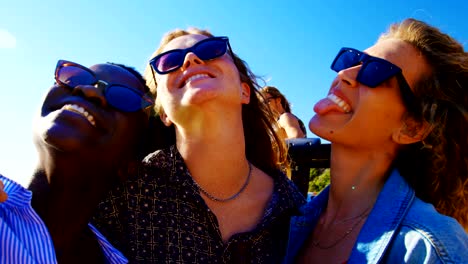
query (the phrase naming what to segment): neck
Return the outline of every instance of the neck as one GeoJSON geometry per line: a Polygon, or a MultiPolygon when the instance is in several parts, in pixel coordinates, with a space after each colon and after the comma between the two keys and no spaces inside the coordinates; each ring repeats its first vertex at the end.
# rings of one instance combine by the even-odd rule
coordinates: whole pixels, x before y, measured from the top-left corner
{"type": "Polygon", "coordinates": [[[335,144],[332,144],[331,161],[330,170],[331,180],[329,199],[326,211],[325,222],[348,218],[359,214],[374,204],[385,182],[393,160],[392,156],[387,153],[362,151],[335,144]]]}
{"type": "Polygon", "coordinates": [[[230,193],[244,182],[245,178],[248,173],[248,163],[245,151],[245,140],[242,120],[239,113],[239,118],[225,117],[221,123],[218,118],[215,122],[203,122],[203,131],[191,130],[179,127],[176,128],[176,142],[178,150],[183,158],[192,176],[203,188],[209,192],[216,189],[213,193],[223,194],[230,193]]]}
{"type": "Polygon", "coordinates": [[[105,193],[110,189],[112,178],[116,177],[117,171],[98,162],[85,157],[79,157],[65,153],[61,153],[47,161],[42,161],[35,173],[29,188],[33,193],[32,204],[33,207],[45,223],[52,237],[57,252],[67,252],[76,246],[77,240],[82,240],[82,234],[89,233],[87,225],[92,215],[95,208],[105,193]]]}

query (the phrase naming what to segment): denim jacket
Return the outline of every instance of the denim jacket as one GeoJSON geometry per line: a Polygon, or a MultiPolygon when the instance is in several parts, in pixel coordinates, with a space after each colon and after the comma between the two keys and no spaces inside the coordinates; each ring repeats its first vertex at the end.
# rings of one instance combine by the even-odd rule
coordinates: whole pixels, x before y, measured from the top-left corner
{"type": "MultiPolygon", "coordinates": [[[[402,177],[397,170],[393,170],[380,193],[373,208],[359,234],[347,263],[468,263],[468,236],[462,227],[455,219],[438,213],[432,205],[424,202],[415,196],[415,192],[402,177]]],[[[329,186],[300,209],[300,216],[291,217],[289,239],[287,252],[283,263],[293,263],[306,239],[312,233],[321,213],[326,208],[329,191],[329,186]]]]}

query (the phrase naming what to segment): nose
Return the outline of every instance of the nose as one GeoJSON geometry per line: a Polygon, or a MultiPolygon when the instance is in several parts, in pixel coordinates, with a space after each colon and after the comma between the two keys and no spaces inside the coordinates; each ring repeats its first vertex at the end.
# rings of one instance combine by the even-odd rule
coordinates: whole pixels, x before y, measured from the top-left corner
{"type": "Polygon", "coordinates": [[[361,67],[360,65],[352,67],[339,71],[338,74],[338,78],[343,82],[352,87],[357,87],[358,83],[357,78],[358,73],[361,67]]]}
{"type": "Polygon", "coordinates": [[[104,95],[104,90],[103,86],[105,86],[99,82],[97,84],[93,85],[78,85],[74,88],[72,93],[75,95],[79,95],[83,97],[87,100],[92,102],[92,103],[97,105],[103,107],[107,106],[107,101],[104,95]]]}
{"type": "Polygon", "coordinates": [[[204,64],[204,61],[199,58],[196,54],[192,52],[188,52],[185,57],[183,64],[181,68],[184,70],[191,66],[198,64],[204,64]]]}

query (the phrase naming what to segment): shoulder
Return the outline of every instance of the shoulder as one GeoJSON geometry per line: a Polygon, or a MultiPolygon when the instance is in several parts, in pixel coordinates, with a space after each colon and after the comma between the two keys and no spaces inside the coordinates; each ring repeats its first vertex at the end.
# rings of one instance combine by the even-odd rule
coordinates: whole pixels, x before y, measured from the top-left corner
{"type": "Polygon", "coordinates": [[[8,199],[0,204],[0,242],[0,263],[56,263],[55,254],[51,238],[44,223],[31,206],[30,201],[33,193],[12,180],[0,175],[0,179],[4,185],[4,190],[8,195],[8,199]]]}
{"type": "Polygon", "coordinates": [[[143,159],[142,164],[146,166],[153,166],[171,163],[169,162],[173,160],[172,157],[173,155],[171,149],[172,147],[169,148],[161,149],[149,154],[143,159]]]}
{"type": "Polygon", "coordinates": [[[438,260],[442,262],[461,263],[468,259],[468,236],[461,225],[453,218],[438,213],[432,205],[424,202],[417,198],[415,198],[406,215],[403,219],[395,238],[390,247],[391,249],[388,254],[389,261],[397,256],[401,257],[402,252],[404,252],[404,259],[412,260],[419,260],[424,259],[429,262],[438,260]]]}
{"type": "Polygon", "coordinates": [[[32,196],[32,192],[28,190],[22,186],[18,183],[0,174],[0,181],[2,181],[3,185],[3,189],[4,193],[8,196],[4,202],[0,204],[2,204],[15,207],[24,207],[30,204],[30,203],[32,196]]]}
{"type": "Polygon", "coordinates": [[[296,116],[291,113],[286,112],[282,114],[279,117],[278,121],[281,122],[285,122],[289,123],[290,122],[298,122],[298,120],[296,116]]]}

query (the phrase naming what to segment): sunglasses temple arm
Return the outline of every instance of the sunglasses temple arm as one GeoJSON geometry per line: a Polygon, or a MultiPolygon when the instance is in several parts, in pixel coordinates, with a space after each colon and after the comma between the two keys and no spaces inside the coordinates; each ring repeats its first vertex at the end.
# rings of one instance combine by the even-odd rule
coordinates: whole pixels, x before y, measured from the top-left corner
{"type": "Polygon", "coordinates": [[[156,85],[156,79],[153,67],[150,63],[151,72],[153,77],[154,85],[156,85]]]}

